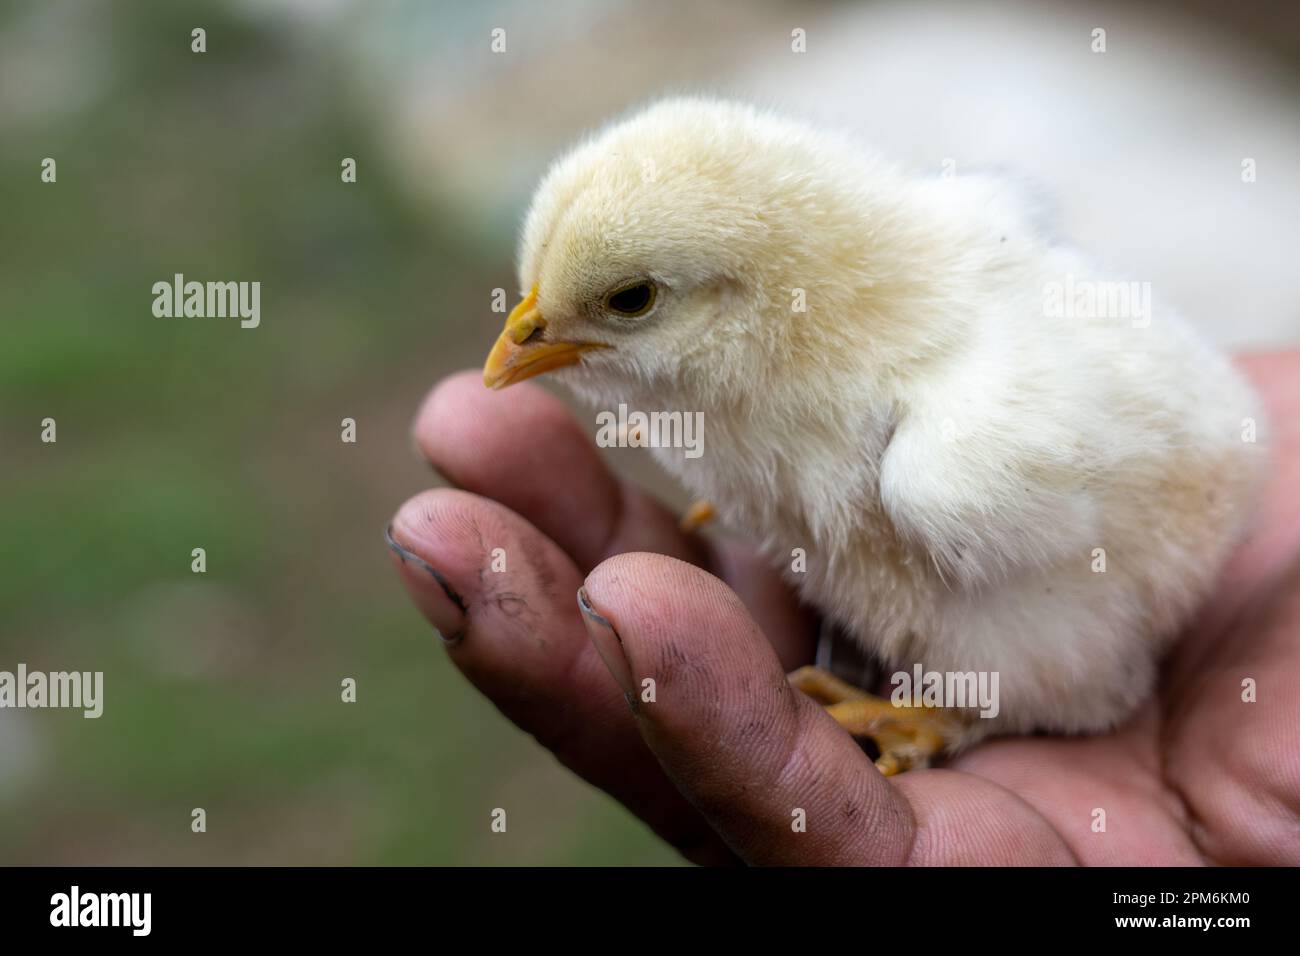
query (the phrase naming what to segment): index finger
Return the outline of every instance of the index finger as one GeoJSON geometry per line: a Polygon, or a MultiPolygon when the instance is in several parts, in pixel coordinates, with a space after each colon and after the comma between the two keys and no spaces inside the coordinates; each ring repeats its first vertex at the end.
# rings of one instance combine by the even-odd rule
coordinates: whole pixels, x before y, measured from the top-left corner
{"type": "Polygon", "coordinates": [[[610,555],[641,550],[666,555],[707,568],[728,580],[762,625],[788,670],[810,661],[816,625],[810,610],[800,607],[778,573],[751,550],[732,542],[715,542],[681,532],[676,516],[650,495],[611,472],[586,433],[562,401],[528,381],[501,392],[486,390],[478,372],[459,372],[433,388],[417,415],[414,438],[431,465],[458,487],[499,502],[525,518],[566,552],[584,574],[610,555]]]}
{"type": "Polygon", "coordinates": [[[478,372],[461,372],[439,383],[424,401],[415,423],[415,440],[432,466],[458,487],[494,499],[527,518],[543,534],[561,546],[584,572],[608,555],[627,550],[649,550],[698,563],[705,557],[699,541],[680,532],[675,516],[647,494],[621,481],[606,467],[594,445],[567,407],[556,397],[527,381],[502,392],[486,389],[478,372]]]}
{"type": "Polygon", "coordinates": [[[674,782],[741,858],[753,863],[791,865],[850,865],[1064,863],[1073,859],[1047,822],[1024,802],[990,781],[949,770],[908,771],[893,783],[882,776],[849,735],[808,697],[790,687],[770,646],[737,597],[718,580],[698,569],[657,555],[626,554],[604,562],[588,576],[579,598],[590,636],[614,678],[632,696],[640,732],[674,782]]]}

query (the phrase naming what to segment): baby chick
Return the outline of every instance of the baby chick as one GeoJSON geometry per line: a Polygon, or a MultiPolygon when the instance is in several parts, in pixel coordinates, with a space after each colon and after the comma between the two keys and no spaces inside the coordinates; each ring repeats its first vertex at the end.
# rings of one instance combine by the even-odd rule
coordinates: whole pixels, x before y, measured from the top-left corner
{"type": "Polygon", "coordinates": [[[556,162],[538,189],[523,229],[519,269],[523,297],[485,363],[485,383],[497,389],[553,369],[596,408],[704,412],[704,454],[691,459],[675,448],[655,448],[657,459],[729,524],[755,534],[801,596],[893,672],[998,673],[1001,700],[992,720],[966,708],[897,707],[808,667],[791,676],[795,685],[818,697],[849,732],[876,739],[882,772],[895,773],[994,733],[1103,731],[1124,720],[1152,690],[1158,656],[1205,597],[1246,519],[1261,467],[1253,394],[1232,367],[1167,310],[1146,308],[1140,286],[1106,284],[1079,253],[1044,236],[1034,207],[1007,183],[984,177],[923,178],[901,174],[848,140],[740,104],[672,98],[612,126],[556,162]]]}

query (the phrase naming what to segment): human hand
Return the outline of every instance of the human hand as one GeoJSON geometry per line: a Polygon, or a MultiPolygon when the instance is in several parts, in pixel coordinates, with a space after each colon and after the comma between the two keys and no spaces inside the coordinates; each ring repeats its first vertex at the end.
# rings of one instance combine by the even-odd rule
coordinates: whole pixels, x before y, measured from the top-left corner
{"type": "Polygon", "coordinates": [[[784,673],[811,661],[815,623],[774,571],[741,544],[682,535],[673,514],[611,473],[563,403],[528,382],[502,394],[484,389],[478,372],[457,374],[434,389],[416,420],[416,440],[431,464],[457,488],[426,490],[401,506],[390,532],[396,563],[415,602],[444,637],[453,663],[506,714],[575,772],[615,796],[688,858],[701,863],[921,865],[1300,863],[1300,699],[1289,693],[1300,677],[1300,418],[1300,352],[1242,360],[1271,409],[1274,468],[1252,535],[1225,570],[1220,590],[1167,660],[1157,696],[1120,730],[1102,736],[1005,738],[986,742],[940,768],[883,778],[853,740],[811,699],[789,688],[784,673]],[[1241,701],[1244,678],[1256,680],[1258,703],[1241,701]],[[654,679],[655,702],[638,703],[644,678],[654,679]],[[507,571],[491,571],[495,548],[505,549],[507,571]],[[1092,832],[1095,807],[1106,812],[1106,832],[1092,832]],[[806,833],[792,828],[796,808],[806,813],[806,833]],[[578,588],[583,586],[592,614],[579,611],[578,588]]]}

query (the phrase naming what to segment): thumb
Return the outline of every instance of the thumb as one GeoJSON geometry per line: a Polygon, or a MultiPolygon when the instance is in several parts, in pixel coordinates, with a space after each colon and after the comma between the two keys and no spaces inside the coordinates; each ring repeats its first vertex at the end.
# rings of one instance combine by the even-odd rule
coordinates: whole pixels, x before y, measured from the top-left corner
{"type": "Polygon", "coordinates": [[[590,637],[635,712],[640,732],[674,783],[740,857],[751,863],[794,865],[858,864],[885,865],[903,863],[911,851],[916,826],[906,801],[877,771],[855,743],[812,700],[791,688],[772,648],[739,599],[724,583],[696,567],[666,556],[633,553],[613,557],[592,570],[578,596],[590,637]]]}

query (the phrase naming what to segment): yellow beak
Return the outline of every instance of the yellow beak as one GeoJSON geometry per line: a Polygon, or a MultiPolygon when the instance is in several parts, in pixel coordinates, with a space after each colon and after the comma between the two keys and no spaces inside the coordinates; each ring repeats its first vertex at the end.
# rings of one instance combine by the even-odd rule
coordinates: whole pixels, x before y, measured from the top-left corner
{"type": "Polygon", "coordinates": [[[528,294],[509,314],[502,332],[491,350],[484,367],[484,384],[490,389],[500,389],[551,370],[576,364],[584,351],[604,347],[596,343],[544,342],[538,333],[548,326],[537,307],[537,285],[528,294]]]}

